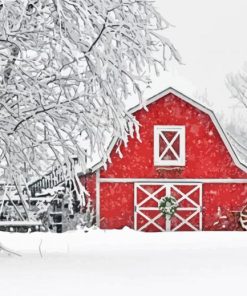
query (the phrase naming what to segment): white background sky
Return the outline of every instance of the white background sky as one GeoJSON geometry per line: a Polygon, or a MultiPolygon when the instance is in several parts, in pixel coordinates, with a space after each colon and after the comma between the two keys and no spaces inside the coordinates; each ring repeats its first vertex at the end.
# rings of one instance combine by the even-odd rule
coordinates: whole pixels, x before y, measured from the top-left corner
{"type": "Polygon", "coordinates": [[[217,112],[228,107],[236,103],[230,99],[230,94],[225,84],[226,74],[233,72],[237,72],[247,60],[247,0],[229,0],[225,1],[219,0],[209,0],[205,1],[191,0],[156,0],[155,5],[163,16],[176,27],[174,27],[165,33],[170,38],[182,55],[184,66],[180,66],[170,67],[171,74],[179,75],[185,80],[189,81],[198,91],[198,93],[204,93],[207,89],[208,100],[213,103],[213,109],[217,112]]]}

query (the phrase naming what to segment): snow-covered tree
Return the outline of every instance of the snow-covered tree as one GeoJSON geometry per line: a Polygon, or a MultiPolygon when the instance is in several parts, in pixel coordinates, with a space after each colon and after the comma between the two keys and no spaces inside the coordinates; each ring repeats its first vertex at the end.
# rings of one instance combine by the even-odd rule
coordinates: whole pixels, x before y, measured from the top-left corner
{"type": "MultiPolygon", "coordinates": [[[[246,117],[247,107],[247,64],[245,64],[245,65],[241,71],[240,71],[236,74],[232,74],[227,76],[227,86],[230,91],[232,97],[238,102],[239,106],[237,106],[238,108],[238,114],[239,118],[244,117],[246,117]],[[239,111],[243,112],[241,113],[241,115],[239,111]]],[[[247,162],[247,138],[243,135],[246,134],[246,128],[241,127],[239,126],[236,131],[236,127],[230,127],[229,129],[230,131],[229,135],[235,147],[245,162],[246,160],[247,162]]]]}
{"type": "Polygon", "coordinates": [[[167,59],[173,58],[179,62],[180,56],[171,42],[164,35],[163,30],[169,28],[169,23],[157,12],[152,1],[146,0],[0,0],[0,160],[1,168],[10,183],[21,184],[26,178],[25,173],[32,171],[39,175],[55,164],[68,164],[76,156],[82,169],[85,168],[85,153],[89,158],[93,150],[99,151],[104,160],[108,159],[104,147],[106,136],[118,136],[121,141],[127,141],[128,134],[139,127],[135,119],[125,108],[125,101],[131,93],[137,93],[141,101],[143,88],[149,81],[149,74],[152,68],[165,68],[167,59]]]}
{"type": "Polygon", "coordinates": [[[230,90],[232,97],[236,99],[246,108],[247,108],[247,88],[246,90],[247,82],[247,64],[245,64],[242,70],[235,74],[231,74],[227,76],[227,85],[229,90],[230,90]]]}

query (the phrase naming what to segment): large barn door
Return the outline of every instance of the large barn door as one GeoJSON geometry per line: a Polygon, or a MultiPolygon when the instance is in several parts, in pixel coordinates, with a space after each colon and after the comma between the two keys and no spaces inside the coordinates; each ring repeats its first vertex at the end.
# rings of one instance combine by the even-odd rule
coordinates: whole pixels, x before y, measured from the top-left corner
{"type": "Polygon", "coordinates": [[[135,229],[139,231],[155,232],[160,231],[197,231],[202,230],[202,184],[196,183],[191,184],[179,183],[172,183],[168,184],[162,183],[134,183],[134,198],[135,206],[134,219],[135,229]],[[166,196],[170,196],[176,199],[178,206],[175,213],[172,217],[164,216],[160,211],[158,207],[161,198],[166,196]]]}

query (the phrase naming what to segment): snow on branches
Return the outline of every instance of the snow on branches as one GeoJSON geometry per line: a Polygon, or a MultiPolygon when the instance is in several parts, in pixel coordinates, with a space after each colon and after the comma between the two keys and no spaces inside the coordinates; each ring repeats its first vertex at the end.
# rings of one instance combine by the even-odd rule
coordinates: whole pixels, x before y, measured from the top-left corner
{"type": "MultiPolygon", "coordinates": [[[[247,106],[247,64],[246,62],[242,70],[235,74],[229,74],[227,77],[226,83],[229,90],[233,98],[237,100],[240,104],[240,105],[246,112],[247,106]]],[[[247,160],[247,140],[245,136],[245,130],[241,130],[240,126],[236,128],[230,126],[229,131],[229,136],[235,148],[238,152],[240,156],[243,160],[245,163],[247,160]]],[[[246,113],[243,113],[243,116],[246,117],[246,113]]],[[[238,116],[240,116],[240,113],[238,111],[238,116]]]]}
{"type": "Polygon", "coordinates": [[[40,175],[55,163],[68,163],[74,156],[78,157],[81,167],[85,169],[85,154],[91,154],[94,149],[106,160],[104,145],[106,135],[115,136],[126,142],[130,126],[134,127],[138,125],[134,117],[126,111],[124,102],[130,93],[136,92],[141,100],[143,87],[149,80],[148,75],[151,67],[165,66],[167,57],[180,61],[180,57],[174,46],[161,32],[170,26],[155,9],[151,1],[141,0],[0,0],[0,146],[1,168],[11,180],[17,180],[19,176],[25,177],[25,172],[30,170],[40,175]],[[89,142],[90,149],[86,152],[83,143],[89,142]]]}
{"type": "Polygon", "coordinates": [[[247,108],[247,65],[246,63],[242,70],[238,73],[236,74],[232,74],[227,76],[227,85],[233,97],[243,104],[244,107],[247,108]]]}

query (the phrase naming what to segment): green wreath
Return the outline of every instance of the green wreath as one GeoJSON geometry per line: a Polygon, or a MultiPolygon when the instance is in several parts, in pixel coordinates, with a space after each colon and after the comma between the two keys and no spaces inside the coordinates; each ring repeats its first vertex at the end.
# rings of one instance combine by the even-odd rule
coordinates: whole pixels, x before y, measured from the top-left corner
{"type": "Polygon", "coordinates": [[[174,215],[176,211],[179,206],[178,202],[177,201],[174,197],[170,196],[166,196],[160,199],[159,203],[158,207],[162,214],[166,217],[168,216],[171,219],[173,215],[174,215]]]}

